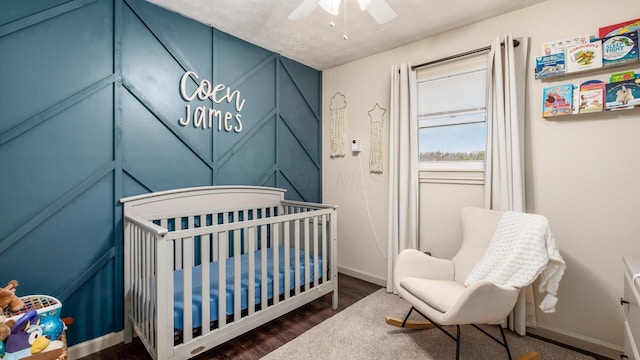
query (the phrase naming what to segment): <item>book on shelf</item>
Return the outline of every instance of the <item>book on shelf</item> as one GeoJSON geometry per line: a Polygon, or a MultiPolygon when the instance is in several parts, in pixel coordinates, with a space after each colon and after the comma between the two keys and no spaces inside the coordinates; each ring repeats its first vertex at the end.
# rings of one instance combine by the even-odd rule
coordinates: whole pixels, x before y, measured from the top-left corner
{"type": "Polygon", "coordinates": [[[571,114],[573,101],[573,84],[563,84],[545,88],[544,87],[542,97],[542,117],[551,117],[571,114]]]}
{"type": "Polygon", "coordinates": [[[566,73],[565,72],[565,53],[558,53],[556,54],[544,55],[536,57],[535,79],[540,79],[554,76],[566,73]]]}
{"type": "Polygon", "coordinates": [[[583,44],[570,47],[567,48],[565,54],[565,64],[567,73],[577,72],[589,69],[594,69],[602,67],[602,43],[599,39],[587,44],[583,44]]]}
{"type": "Polygon", "coordinates": [[[548,55],[560,53],[564,53],[565,49],[570,46],[585,44],[590,43],[590,35],[583,35],[564,39],[548,41],[541,43],[541,54],[548,55]]]}
{"type": "Polygon", "coordinates": [[[598,80],[590,80],[583,83],[579,86],[579,106],[578,113],[600,112],[605,110],[605,106],[604,98],[605,100],[605,83],[598,80]]]}
{"type": "Polygon", "coordinates": [[[608,66],[631,62],[636,62],[639,60],[638,45],[638,31],[602,38],[602,56],[603,66],[608,66]]]}
{"type": "Polygon", "coordinates": [[[633,71],[626,71],[624,72],[614,73],[610,75],[610,77],[609,82],[612,83],[629,80],[635,79],[635,72],[633,71]]]}
{"type": "Polygon", "coordinates": [[[634,79],[611,83],[606,84],[605,88],[606,104],[606,110],[612,110],[627,109],[636,107],[640,107],[640,78],[634,78],[634,79]]]}
{"type": "Polygon", "coordinates": [[[602,38],[616,35],[620,35],[626,33],[635,31],[640,30],[640,19],[636,19],[630,20],[616,24],[605,26],[599,28],[599,37],[602,38]]]}

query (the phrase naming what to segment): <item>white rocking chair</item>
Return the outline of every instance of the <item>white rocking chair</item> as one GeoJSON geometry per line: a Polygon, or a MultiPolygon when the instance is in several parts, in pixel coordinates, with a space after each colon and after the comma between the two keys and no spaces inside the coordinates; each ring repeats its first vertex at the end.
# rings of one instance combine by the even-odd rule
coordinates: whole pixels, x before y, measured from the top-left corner
{"type": "MultiPolygon", "coordinates": [[[[511,286],[502,286],[486,280],[480,280],[467,287],[464,282],[476,263],[481,259],[492,239],[503,213],[496,211],[479,208],[467,207],[462,210],[463,239],[461,247],[452,260],[436,258],[419,251],[411,249],[402,251],[398,257],[394,271],[394,279],[396,290],[411,305],[411,309],[403,321],[389,317],[385,320],[392,325],[415,329],[436,327],[456,342],[456,360],[460,355],[460,325],[470,324],[503,346],[506,350],[508,358],[512,359],[501,324],[513,309],[518,297],[519,289],[511,286]],[[477,326],[480,324],[495,324],[500,328],[501,340],[477,326]],[[416,311],[430,322],[407,320],[412,311],[416,311]],[[442,327],[444,325],[455,325],[457,330],[455,336],[442,327]]],[[[529,353],[526,359],[537,359],[537,354],[529,353]]]]}

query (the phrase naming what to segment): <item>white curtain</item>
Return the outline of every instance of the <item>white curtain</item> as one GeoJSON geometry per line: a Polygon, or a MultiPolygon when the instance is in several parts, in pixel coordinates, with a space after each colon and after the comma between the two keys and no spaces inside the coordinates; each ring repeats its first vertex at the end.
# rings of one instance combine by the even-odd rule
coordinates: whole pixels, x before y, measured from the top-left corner
{"type": "Polygon", "coordinates": [[[389,160],[389,203],[387,269],[387,292],[396,292],[393,285],[393,271],[396,259],[400,251],[409,248],[417,248],[418,236],[418,135],[416,87],[416,74],[407,63],[399,66],[392,66],[391,73],[390,119],[389,160]]]}
{"type": "MultiPolygon", "coordinates": [[[[488,73],[487,140],[484,207],[497,210],[525,212],[524,149],[524,100],[527,39],[517,39],[521,43],[515,48],[512,35],[508,34],[504,39],[504,46],[501,46],[501,39],[497,38],[493,41],[489,55],[488,73]]],[[[535,326],[535,310],[532,287],[528,286],[522,290],[513,312],[509,315],[509,328],[522,335],[526,335],[526,326],[535,326]]]]}

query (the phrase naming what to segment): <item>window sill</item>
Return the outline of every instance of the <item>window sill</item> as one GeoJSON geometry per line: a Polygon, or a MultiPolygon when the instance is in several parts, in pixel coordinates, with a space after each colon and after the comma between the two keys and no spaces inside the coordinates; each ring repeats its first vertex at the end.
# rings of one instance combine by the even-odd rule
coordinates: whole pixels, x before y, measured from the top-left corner
{"type": "MultiPolygon", "coordinates": [[[[428,165],[421,162],[419,170],[419,183],[455,184],[484,185],[484,162],[473,162],[478,163],[482,166],[467,166],[461,168],[460,163],[452,162],[448,163],[428,164],[429,166],[424,165],[428,165]]],[[[464,164],[467,165],[473,165],[471,164],[464,164]]]]}

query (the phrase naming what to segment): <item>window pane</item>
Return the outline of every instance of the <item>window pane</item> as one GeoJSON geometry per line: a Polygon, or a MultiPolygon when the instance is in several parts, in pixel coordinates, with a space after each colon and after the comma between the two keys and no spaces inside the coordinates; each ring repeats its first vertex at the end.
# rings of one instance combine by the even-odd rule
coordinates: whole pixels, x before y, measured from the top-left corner
{"type": "Polygon", "coordinates": [[[485,156],[485,143],[486,123],[474,123],[469,124],[424,128],[420,128],[419,150],[420,154],[419,161],[454,161],[477,160],[484,160],[485,156]]]}

